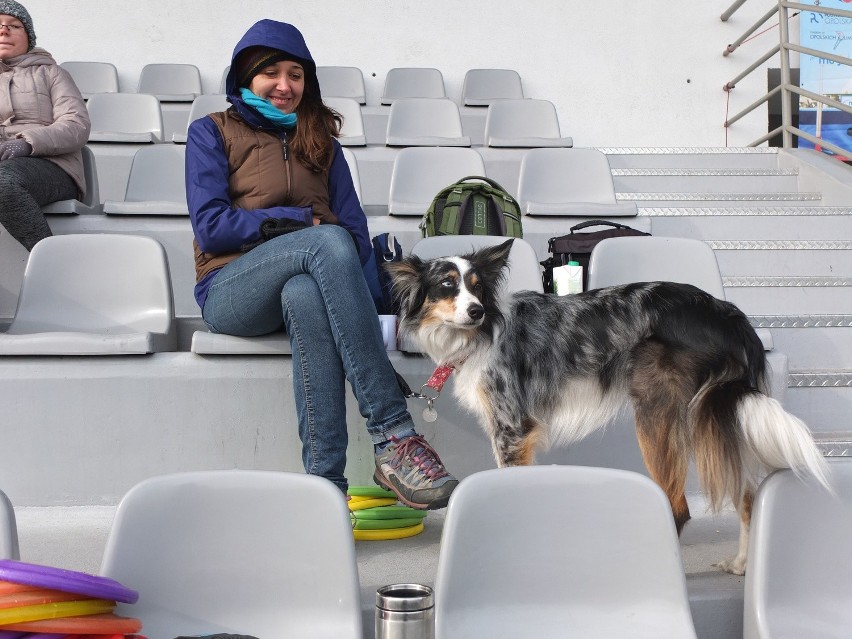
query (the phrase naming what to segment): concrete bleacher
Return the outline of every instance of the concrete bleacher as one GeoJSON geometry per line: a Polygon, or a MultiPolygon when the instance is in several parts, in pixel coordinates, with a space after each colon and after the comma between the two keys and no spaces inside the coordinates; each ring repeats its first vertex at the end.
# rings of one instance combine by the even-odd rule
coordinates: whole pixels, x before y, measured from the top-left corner
{"type": "MultiPolygon", "coordinates": [[[[178,324],[178,351],[137,357],[0,357],[0,396],[7,436],[0,450],[0,487],[10,496],[19,514],[22,559],[96,572],[108,524],[118,500],[134,483],[156,474],[208,468],[251,468],[301,471],[300,445],[296,431],[290,356],[199,356],[188,351],[193,330],[204,329],[193,295],[192,230],[187,216],[120,216],[96,214],[48,216],[54,233],[126,233],[152,236],[163,244],[169,258],[178,324]]],[[[756,325],[770,329],[777,349],[790,358],[785,404],[815,431],[825,451],[841,454],[852,437],[847,417],[852,396],[852,328],[850,257],[852,253],[852,168],[817,153],[794,150],[605,148],[619,200],[638,202],[638,217],[617,220],[655,235],[689,237],[706,240],[717,254],[728,299],[740,305],[756,325]]],[[[690,498],[695,518],[680,540],[698,637],[728,639],[742,636],[742,578],[721,573],[711,565],[732,553],[737,543],[736,515],[709,516],[693,482],[690,498]]],[[[432,584],[444,513],[430,513],[425,534],[399,542],[359,542],[358,549],[366,637],[371,637],[375,588],[401,580],[432,584]]],[[[489,443],[474,420],[454,404],[451,380],[436,406],[440,418],[432,425],[419,418],[423,406],[410,400],[415,422],[460,478],[494,466],[489,443]]],[[[351,148],[357,160],[370,234],[393,231],[407,252],[420,237],[419,217],[386,216],[387,194],[395,149],[370,144],[351,148]]],[[[607,465],[645,472],[628,416],[621,417],[606,432],[570,449],[557,448],[541,456],[538,462],[607,465]]],[[[12,318],[27,254],[0,228],[0,330],[12,318]]],[[[372,483],[372,448],[351,394],[346,407],[350,433],[347,474],[352,484],[372,483]]],[[[100,183],[101,199],[123,199],[119,165],[133,157],[129,146],[92,145],[106,184],[100,183]]],[[[473,144],[485,161],[486,173],[514,193],[523,149],[490,149],[473,144]]],[[[542,260],[547,257],[547,241],[582,219],[558,217],[524,217],[525,236],[542,260]]],[[[425,358],[391,352],[393,366],[415,387],[427,379],[433,367],[425,358]]]]}

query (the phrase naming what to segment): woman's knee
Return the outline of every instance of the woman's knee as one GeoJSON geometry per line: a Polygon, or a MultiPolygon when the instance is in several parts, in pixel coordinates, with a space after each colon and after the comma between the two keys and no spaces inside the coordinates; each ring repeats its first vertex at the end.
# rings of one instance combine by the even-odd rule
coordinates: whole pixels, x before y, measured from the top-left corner
{"type": "Polygon", "coordinates": [[[328,224],[316,227],[317,232],[322,239],[322,250],[325,255],[329,257],[345,261],[354,259],[360,263],[356,246],[352,236],[347,230],[340,226],[328,224]]]}

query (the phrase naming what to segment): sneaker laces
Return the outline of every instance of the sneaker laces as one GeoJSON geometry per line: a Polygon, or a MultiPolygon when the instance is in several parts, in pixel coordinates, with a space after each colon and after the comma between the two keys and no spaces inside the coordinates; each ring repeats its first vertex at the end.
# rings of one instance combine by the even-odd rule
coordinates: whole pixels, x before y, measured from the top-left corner
{"type": "Polygon", "coordinates": [[[408,457],[415,466],[430,480],[437,480],[449,474],[446,470],[437,453],[420,435],[412,435],[400,440],[391,435],[391,439],[395,444],[394,454],[389,464],[394,468],[398,468],[403,462],[404,458],[408,457]]]}

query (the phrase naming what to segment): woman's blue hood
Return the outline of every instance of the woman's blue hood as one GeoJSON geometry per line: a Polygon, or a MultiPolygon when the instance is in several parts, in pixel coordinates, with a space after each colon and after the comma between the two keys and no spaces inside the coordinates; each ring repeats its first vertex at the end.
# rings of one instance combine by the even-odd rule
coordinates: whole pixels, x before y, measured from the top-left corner
{"type": "Polygon", "coordinates": [[[319,86],[316,74],[316,65],[300,31],[293,25],[268,19],[264,19],[255,23],[243,36],[234,49],[231,60],[231,67],[226,78],[225,88],[228,96],[232,98],[238,95],[238,91],[235,62],[238,55],[244,50],[250,47],[259,46],[273,48],[287,53],[298,59],[304,66],[306,73],[306,82],[312,83],[319,96],[319,86]]]}

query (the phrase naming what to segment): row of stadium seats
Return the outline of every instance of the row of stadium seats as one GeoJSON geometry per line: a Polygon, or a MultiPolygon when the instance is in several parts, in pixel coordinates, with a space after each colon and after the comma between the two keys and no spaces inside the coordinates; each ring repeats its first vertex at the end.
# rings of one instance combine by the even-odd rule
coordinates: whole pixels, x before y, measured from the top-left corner
{"type": "MultiPolygon", "coordinates": [[[[162,102],[190,102],[203,93],[200,70],[195,65],[175,63],[146,64],[141,70],[136,92],[155,95],[162,102]]],[[[495,100],[524,98],[521,78],[517,71],[509,69],[470,69],[465,74],[460,104],[464,106],[486,106],[495,100]]],[[[399,98],[419,97],[447,98],[443,74],[438,69],[417,67],[394,67],[387,72],[380,104],[389,105],[399,98]]],[[[115,93],[120,91],[118,72],[113,64],[106,62],[84,61],[68,61],[61,64],[72,76],[86,99],[97,93],[115,93]]],[[[364,77],[360,68],[348,66],[319,66],[316,71],[324,97],[343,97],[355,99],[360,105],[367,105],[364,77]]],[[[225,93],[225,79],[230,67],[225,67],[218,92],[225,93]]]]}
{"type": "MultiPolygon", "coordinates": [[[[554,465],[485,470],[462,481],[449,503],[438,553],[434,595],[434,621],[428,616],[428,635],[450,639],[503,634],[521,639],[560,635],[567,628],[587,628],[586,637],[649,636],[688,639],[696,637],[677,536],[666,497],[653,481],[636,473],[617,469],[554,465]]],[[[117,613],[141,619],[146,636],[203,635],[212,627],[231,628],[252,636],[268,636],[284,625],[298,635],[361,639],[364,625],[356,551],[345,501],[330,483],[313,476],[286,472],[229,470],[179,473],[145,479],[125,494],[111,527],[100,573],[141,593],[137,604],[118,604],[117,613]]],[[[845,636],[851,622],[852,575],[838,558],[846,555],[847,534],[852,524],[852,462],[837,458],[829,464],[836,495],[796,477],[790,469],[776,472],[763,481],[754,501],[749,562],[744,591],[743,639],[777,639],[795,636],[845,636]]],[[[0,558],[18,559],[15,513],[0,490],[0,558]]]]}

